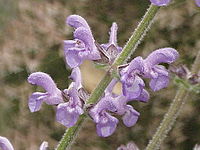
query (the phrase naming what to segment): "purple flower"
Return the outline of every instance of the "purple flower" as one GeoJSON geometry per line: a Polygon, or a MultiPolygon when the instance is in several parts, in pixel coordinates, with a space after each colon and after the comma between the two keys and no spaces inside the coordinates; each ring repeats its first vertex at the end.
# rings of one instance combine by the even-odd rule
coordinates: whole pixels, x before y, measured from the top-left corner
{"type": "Polygon", "coordinates": [[[110,84],[106,90],[105,92],[105,96],[91,109],[90,109],[89,113],[92,118],[96,124],[97,132],[98,135],[103,137],[107,137],[113,134],[117,126],[118,120],[118,119],[110,115],[109,112],[112,112],[122,116],[123,121],[126,126],[129,127],[133,126],[137,121],[139,116],[139,113],[132,108],[132,106],[125,104],[127,103],[127,99],[125,96],[121,95],[120,96],[113,94],[111,89],[113,88],[116,83],[117,83],[115,79],[110,83],[110,84]]]}
{"type": "Polygon", "coordinates": [[[85,19],[80,16],[76,15],[70,15],[67,19],[66,23],[71,26],[75,29],[74,34],[74,40],[68,40],[64,41],[64,52],[67,64],[72,68],[78,67],[78,66],[82,64],[84,60],[97,60],[101,58],[99,52],[96,47],[94,41],[95,41],[93,37],[92,33],[89,26],[85,20],[85,19]]]}
{"type": "Polygon", "coordinates": [[[57,121],[67,127],[72,127],[77,121],[80,115],[84,113],[83,109],[82,108],[82,103],[79,97],[78,96],[78,91],[75,87],[71,87],[70,89],[65,91],[65,92],[69,98],[69,101],[65,103],[62,103],[57,106],[57,110],[56,115],[57,121]]]}
{"type": "Polygon", "coordinates": [[[120,71],[120,77],[121,75],[120,81],[121,79],[122,85],[123,95],[127,97],[127,99],[137,99],[143,101],[147,101],[149,97],[149,95],[147,91],[144,91],[145,84],[141,77],[140,78],[139,74],[144,71],[144,62],[142,58],[143,57],[135,57],[137,58],[133,59],[129,65],[120,71]]]}
{"type": "Polygon", "coordinates": [[[74,125],[77,121],[80,115],[84,113],[82,108],[83,106],[82,102],[79,97],[79,91],[82,87],[81,80],[81,73],[79,68],[78,67],[73,69],[70,77],[73,81],[70,85],[68,89],[66,89],[62,92],[58,89],[56,85],[50,76],[45,73],[40,72],[32,73],[28,78],[28,82],[32,84],[35,84],[44,88],[47,92],[45,93],[38,92],[34,92],[29,98],[29,107],[31,111],[32,112],[39,111],[41,107],[43,101],[50,105],[56,105],[58,104],[57,108],[56,117],[57,121],[67,127],[70,127],[74,125]],[[64,99],[68,100],[66,101],[68,102],[64,102],[64,99]]]}
{"type": "Polygon", "coordinates": [[[166,87],[167,86],[169,82],[169,78],[168,71],[164,66],[157,64],[164,63],[168,63],[168,64],[173,62],[177,59],[179,55],[177,51],[175,49],[171,48],[164,48],[156,50],[149,55],[144,61],[144,69],[143,76],[151,79],[150,84],[151,89],[154,91],[156,91],[166,87]]]}
{"type": "Polygon", "coordinates": [[[56,117],[57,121],[67,127],[72,127],[77,121],[80,115],[84,113],[83,108],[83,103],[80,99],[79,95],[78,91],[79,93],[80,88],[82,88],[81,79],[81,73],[79,68],[77,67],[78,68],[74,68],[70,77],[73,81],[70,85],[68,89],[66,90],[64,90],[64,94],[68,100],[68,102],[64,103],[60,103],[57,107],[56,117]]]}
{"type": "Polygon", "coordinates": [[[0,135],[0,149],[5,150],[14,150],[13,146],[12,145],[8,139],[4,137],[1,137],[0,135]]]}
{"type": "Polygon", "coordinates": [[[200,0],[195,0],[196,5],[199,7],[200,7],[200,0]]]}
{"type": "Polygon", "coordinates": [[[139,150],[138,146],[133,142],[130,142],[126,145],[121,145],[121,146],[116,149],[118,150],[139,150]]]}
{"type": "Polygon", "coordinates": [[[48,142],[44,141],[40,146],[39,150],[47,150],[48,148],[48,142]]]}
{"type": "Polygon", "coordinates": [[[119,47],[117,43],[117,33],[118,27],[116,23],[114,21],[113,23],[110,30],[110,35],[109,42],[105,44],[101,44],[102,47],[106,50],[107,50],[111,47],[113,46],[117,48],[117,52],[120,53],[122,49],[122,47],[119,47]]]}
{"type": "Polygon", "coordinates": [[[105,44],[101,44],[101,45],[96,42],[95,43],[100,53],[101,57],[101,59],[96,61],[98,63],[109,64],[107,63],[111,64],[113,63],[115,59],[121,51],[122,49],[122,47],[119,47],[117,43],[117,30],[118,28],[116,23],[114,22],[111,27],[110,31],[109,35],[110,34],[109,42],[105,44]]]}
{"type": "Polygon", "coordinates": [[[153,5],[161,6],[165,6],[169,4],[171,1],[172,0],[150,0],[153,5]]]}
{"type": "Polygon", "coordinates": [[[35,85],[43,87],[46,91],[45,93],[40,92],[36,92],[32,93],[32,94],[29,98],[29,108],[31,112],[35,112],[40,110],[42,103],[42,102],[46,102],[47,104],[52,105],[58,104],[63,102],[62,94],[60,90],[58,89],[56,85],[52,79],[48,74],[41,72],[34,72],[36,73],[32,73],[28,78],[28,82],[35,85]]]}
{"type": "MultiPolygon", "coordinates": [[[[0,135],[0,149],[3,150],[14,150],[13,146],[12,145],[8,139],[4,137],[1,137],[0,135]]],[[[40,150],[47,150],[48,146],[48,142],[44,141],[41,145],[39,149],[40,150]]]]}
{"type": "Polygon", "coordinates": [[[144,82],[140,76],[151,79],[150,84],[151,90],[156,91],[166,87],[167,86],[169,82],[169,78],[168,71],[164,66],[158,64],[163,63],[168,63],[168,64],[173,62],[177,59],[179,55],[177,51],[175,49],[171,48],[163,48],[161,49],[156,50],[150,54],[147,58],[143,60],[142,57],[137,57],[131,61],[131,63],[126,67],[120,71],[121,78],[120,79],[122,83],[123,93],[128,99],[134,99],[139,100],[145,102],[149,99],[149,95],[148,93],[144,88],[145,85],[144,82]]]}
{"type": "Polygon", "coordinates": [[[118,120],[118,119],[112,116],[108,113],[104,111],[103,111],[98,115],[100,115],[100,119],[98,123],[97,121],[96,129],[97,127],[97,134],[102,137],[107,137],[114,133],[115,130],[117,126],[118,120]]]}
{"type": "Polygon", "coordinates": [[[72,72],[69,78],[73,80],[72,84],[75,84],[73,86],[78,90],[83,87],[82,85],[82,81],[80,69],[77,67],[75,68],[73,68],[72,72]]]}

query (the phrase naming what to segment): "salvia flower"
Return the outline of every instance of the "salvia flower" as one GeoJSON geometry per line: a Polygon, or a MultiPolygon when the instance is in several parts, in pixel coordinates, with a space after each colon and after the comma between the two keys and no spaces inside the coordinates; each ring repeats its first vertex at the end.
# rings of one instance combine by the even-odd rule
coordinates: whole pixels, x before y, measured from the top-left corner
{"type": "Polygon", "coordinates": [[[105,56],[109,59],[109,63],[112,64],[115,59],[120,52],[122,51],[122,47],[118,46],[117,41],[117,33],[118,27],[116,23],[114,22],[111,27],[110,31],[110,35],[109,42],[105,44],[101,44],[102,49],[103,47],[103,52],[105,56]]]}
{"type": "Polygon", "coordinates": [[[12,145],[8,139],[4,137],[0,136],[0,149],[5,150],[14,150],[14,149],[12,145]]]}
{"type": "Polygon", "coordinates": [[[200,7],[200,0],[195,0],[196,5],[199,7],[200,7]]]}
{"type": "MultiPolygon", "coordinates": [[[[150,1],[153,5],[160,6],[164,6],[168,5],[171,1],[172,0],[150,0],[150,1]]],[[[199,7],[200,7],[200,0],[195,0],[196,5],[199,7]]]]}
{"type": "Polygon", "coordinates": [[[197,143],[193,149],[194,150],[200,150],[200,145],[198,144],[197,143]]]}
{"type": "Polygon", "coordinates": [[[46,91],[45,93],[41,92],[34,92],[29,98],[29,103],[28,103],[30,111],[33,112],[39,111],[41,107],[42,103],[42,102],[46,102],[47,104],[52,105],[58,104],[64,102],[62,96],[62,92],[58,89],[56,85],[52,79],[48,74],[41,72],[34,72],[36,73],[32,73],[28,78],[28,82],[31,84],[43,87],[46,91]]]}
{"type": "Polygon", "coordinates": [[[156,91],[166,87],[168,85],[169,81],[169,75],[168,70],[163,66],[158,64],[163,63],[167,63],[169,64],[175,61],[179,56],[178,52],[175,49],[171,48],[163,48],[153,51],[144,61],[144,69],[143,76],[151,79],[150,84],[151,89],[154,91],[156,91]]]}
{"type": "Polygon", "coordinates": [[[138,146],[133,142],[130,142],[126,145],[121,145],[121,146],[116,149],[118,150],[139,150],[138,146]]]}
{"type": "Polygon", "coordinates": [[[81,100],[79,96],[79,91],[82,87],[81,80],[81,73],[79,68],[74,68],[70,77],[73,81],[70,85],[68,89],[66,91],[65,89],[63,94],[64,94],[68,100],[68,102],[62,103],[60,103],[57,107],[56,117],[57,121],[67,127],[72,127],[77,121],[80,115],[84,113],[83,108],[83,103],[81,100]]]}
{"type": "Polygon", "coordinates": [[[122,84],[123,94],[129,99],[138,99],[142,101],[147,101],[149,96],[148,92],[145,89],[144,91],[145,84],[141,77],[138,75],[142,72],[144,72],[144,62],[142,58],[143,57],[137,57],[131,61],[129,65],[120,71],[121,80],[122,84]]]}
{"type": "MultiPolygon", "coordinates": [[[[8,139],[4,137],[1,137],[0,135],[0,149],[3,150],[14,150],[13,146],[12,145],[8,139]]],[[[48,142],[44,141],[41,145],[39,149],[40,150],[47,150],[48,148],[48,142]]]]}
{"type": "Polygon", "coordinates": [[[44,141],[40,146],[39,150],[48,150],[48,142],[44,141]]]}
{"type": "Polygon", "coordinates": [[[172,0],[150,0],[153,5],[161,6],[165,6],[169,4],[171,1],[172,0]]]}
{"type": "Polygon", "coordinates": [[[83,114],[83,103],[80,98],[79,95],[79,91],[82,87],[81,80],[81,74],[80,69],[77,67],[72,70],[72,73],[70,77],[73,81],[70,85],[69,88],[62,91],[58,89],[56,85],[52,79],[48,74],[40,72],[33,73],[28,77],[28,81],[29,83],[37,85],[43,87],[46,91],[45,93],[39,92],[34,92],[29,98],[29,107],[31,112],[39,111],[43,102],[45,102],[50,105],[57,105],[57,109],[56,116],[57,121],[67,127],[70,127],[74,125],[77,121],[80,115],[83,114]],[[66,100],[67,102],[64,101],[66,100]]]}
{"type": "Polygon", "coordinates": [[[116,81],[114,81],[115,83],[114,85],[113,80],[108,87],[105,92],[105,96],[91,109],[90,109],[89,113],[92,118],[96,124],[97,132],[98,135],[103,137],[107,137],[113,134],[116,128],[118,123],[118,119],[110,114],[109,112],[115,113],[116,114],[122,116],[123,123],[128,127],[130,127],[134,125],[137,121],[139,116],[139,114],[136,110],[135,111],[131,105],[127,105],[127,98],[125,97],[126,96],[113,94],[111,89],[113,88],[116,83],[116,81]]]}
{"type": "Polygon", "coordinates": [[[149,55],[146,59],[142,59],[142,57],[137,57],[130,62],[130,64],[121,70],[120,73],[121,78],[120,79],[122,83],[123,93],[129,99],[137,99],[141,101],[147,101],[149,97],[148,93],[144,88],[145,85],[143,80],[141,77],[149,78],[151,79],[149,84],[151,88],[153,91],[157,91],[167,86],[169,82],[169,75],[168,70],[163,66],[158,64],[163,63],[171,63],[175,61],[178,57],[178,53],[175,49],[171,48],[164,48],[156,50],[149,55]]]}
{"type": "Polygon", "coordinates": [[[67,64],[72,68],[78,67],[78,66],[82,64],[84,60],[97,60],[101,58],[100,55],[100,54],[95,45],[95,41],[93,37],[92,33],[89,26],[85,20],[85,19],[78,15],[71,15],[67,18],[66,23],[75,29],[74,34],[74,40],[68,40],[64,41],[64,52],[67,64]]]}

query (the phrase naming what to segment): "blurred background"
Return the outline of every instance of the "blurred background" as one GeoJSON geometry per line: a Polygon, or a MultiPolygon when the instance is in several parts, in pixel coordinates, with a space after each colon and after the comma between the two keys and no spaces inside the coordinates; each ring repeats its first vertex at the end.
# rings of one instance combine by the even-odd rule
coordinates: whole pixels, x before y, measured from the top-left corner
{"type": "MultiPolygon", "coordinates": [[[[61,138],[66,128],[55,121],[55,112],[53,107],[43,104],[42,109],[38,112],[34,113],[30,113],[27,103],[29,95],[39,88],[28,84],[26,79],[29,74],[36,71],[42,71],[50,74],[61,90],[67,88],[69,83],[68,76],[70,73],[70,69],[66,67],[63,56],[63,40],[68,39],[72,39],[72,28],[65,25],[65,20],[68,15],[73,14],[78,14],[84,17],[88,22],[97,41],[105,44],[108,40],[108,32],[113,20],[119,25],[118,40],[119,45],[123,46],[131,34],[150,4],[149,0],[45,0],[0,0],[0,87],[0,135],[8,138],[12,143],[16,150],[36,150],[44,140],[49,142],[50,149],[53,149],[61,138]]],[[[189,68],[194,60],[198,50],[200,50],[200,9],[196,7],[193,0],[173,0],[172,4],[168,7],[161,9],[154,22],[151,29],[132,57],[140,55],[144,57],[157,48],[166,47],[172,47],[177,49],[180,53],[180,59],[175,63],[180,64],[186,64],[189,68]]],[[[167,88],[155,93],[148,89],[151,95],[150,101],[146,104],[135,102],[130,103],[141,113],[138,123],[129,129],[120,122],[115,133],[111,136],[107,138],[102,138],[98,137],[95,131],[95,125],[90,119],[86,122],[71,150],[113,150],[122,144],[126,144],[130,141],[134,141],[143,150],[153,135],[169,105],[175,95],[177,88],[171,80],[170,86],[167,88]]],[[[161,147],[161,150],[175,149],[178,150],[191,150],[196,143],[200,143],[200,95],[192,93],[182,111],[173,129],[161,147]]],[[[90,71],[92,65],[84,65],[82,70],[84,74],[84,85],[89,90],[93,89],[98,80],[90,75],[95,73],[90,71]]],[[[99,81],[102,76],[98,74],[99,81]]]]}

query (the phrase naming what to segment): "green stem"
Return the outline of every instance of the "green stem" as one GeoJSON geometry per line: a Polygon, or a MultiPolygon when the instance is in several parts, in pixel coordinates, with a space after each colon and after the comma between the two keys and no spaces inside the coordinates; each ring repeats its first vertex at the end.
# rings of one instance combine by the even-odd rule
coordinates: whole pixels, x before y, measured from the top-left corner
{"type": "MultiPolygon", "coordinates": [[[[159,7],[152,5],[151,5],[144,16],[142,20],[137,27],[127,43],[126,44],[118,58],[117,57],[114,63],[113,62],[112,68],[117,68],[117,66],[122,65],[135,50],[140,42],[143,38],[150,27],[150,26],[152,23],[153,19],[157,12],[159,8],[159,7]]],[[[70,128],[68,128],[63,136],[56,149],[57,150],[64,150],[68,149],[75,139],[76,136],[84,121],[87,117],[88,116],[85,115],[81,116],[77,124],[74,126],[70,128]]],[[[103,95],[104,91],[113,78],[108,71],[99,84],[91,94],[91,95],[87,102],[86,101],[86,105],[93,104],[97,103],[101,96],[103,95]]]]}
{"type": "MultiPolygon", "coordinates": [[[[168,133],[171,129],[175,122],[177,117],[178,117],[180,110],[182,110],[182,108],[186,100],[188,99],[189,91],[187,91],[182,85],[177,92],[175,97],[169,108],[167,113],[165,114],[164,118],[161,123],[157,130],[152,139],[149,143],[146,148],[146,150],[155,150],[159,149],[162,142],[166,137],[168,133]]],[[[192,67],[192,73],[197,73],[200,69],[200,51],[199,51],[194,63],[192,67]]]]}
{"type": "Polygon", "coordinates": [[[123,49],[123,50],[119,56],[116,60],[113,65],[116,66],[118,66],[122,64],[133,54],[137,47],[140,43],[146,34],[147,32],[150,28],[154,18],[160,7],[158,7],[154,5],[150,5],[146,13],[142,19],[142,20],[138,25],[134,32],[131,36],[123,49]]]}
{"type": "Polygon", "coordinates": [[[80,128],[85,120],[87,116],[84,114],[82,115],[81,115],[75,126],[72,127],[67,129],[61,140],[56,149],[57,150],[65,150],[66,148],[70,149],[70,147],[73,143],[73,142],[77,135],[78,131],[79,129],[80,131],[80,128]]]}

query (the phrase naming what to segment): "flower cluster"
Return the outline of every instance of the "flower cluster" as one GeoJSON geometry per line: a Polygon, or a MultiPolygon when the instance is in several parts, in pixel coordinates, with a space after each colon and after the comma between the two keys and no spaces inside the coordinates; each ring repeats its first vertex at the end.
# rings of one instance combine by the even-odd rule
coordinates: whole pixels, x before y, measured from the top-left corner
{"type": "Polygon", "coordinates": [[[70,127],[74,125],[78,119],[79,115],[83,114],[83,103],[79,95],[79,91],[82,87],[81,80],[81,74],[79,68],[77,67],[72,70],[72,73],[70,77],[73,81],[70,85],[69,88],[62,91],[58,89],[56,85],[52,79],[48,74],[41,72],[37,72],[33,73],[28,77],[28,81],[29,83],[43,87],[46,91],[45,93],[39,92],[34,92],[29,98],[29,108],[31,112],[35,112],[40,110],[43,101],[49,105],[56,105],[57,107],[56,118],[58,122],[66,126],[66,127],[70,127]]]}
{"type": "MultiPolygon", "coordinates": [[[[168,5],[171,1],[172,0],[150,0],[152,4],[159,6],[164,6],[168,5]]],[[[199,7],[200,7],[200,0],[195,0],[196,5],[199,7]]]]}
{"type": "MultiPolygon", "coordinates": [[[[81,78],[81,74],[79,67],[83,62],[85,60],[92,60],[96,62],[105,64],[111,66],[115,59],[122,50],[122,49],[117,43],[117,24],[113,23],[111,27],[109,42],[105,44],[99,44],[95,41],[89,26],[85,20],[85,19],[77,15],[72,15],[67,18],[67,24],[71,26],[75,29],[74,34],[74,40],[68,40],[64,41],[64,51],[66,62],[71,69],[72,67],[72,73],[70,77],[73,81],[68,88],[62,91],[58,88],[52,79],[48,74],[40,72],[32,73],[28,78],[29,83],[43,87],[46,91],[45,93],[39,92],[34,92],[29,98],[29,107],[31,112],[39,111],[43,102],[57,107],[56,116],[57,121],[67,127],[71,127],[75,125],[80,115],[84,113],[84,104],[88,97],[88,95],[83,88],[81,78]]],[[[119,70],[118,72],[120,79],[114,78],[104,92],[104,95],[97,104],[89,108],[89,114],[92,119],[96,123],[97,133],[99,136],[106,137],[114,133],[115,130],[119,121],[113,114],[122,116],[123,123],[128,127],[133,126],[137,121],[140,114],[132,106],[127,104],[130,101],[136,100],[143,102],[147,102],[149,98],[149,94],[145,89],[145,83],[142,78],[146,78],[150,79],[149,85],[153,91],[157,91],[168,86],[169,78],[168,70],[159,63],[172,63],[178,58],[178,52],[172,48],[162,48],[153,52],[145,59],[139,56],[134,59],[127,65],[119,66],[119,70]],[[122,91],[120,95],[113,93],[113,89],[117,82],[121,81],[122,87],[122,91]]]]}
{"type": "Polygon", "coordinates": [[[124,67],[120,69],[119,73],[120,77],[120,81],[122,84],[122,92],[119,96],[113,93],[113,88],[118,81],[117,79],[113,79],[112,81],[105,91],[104,97],[90,110],[90,114],[96,124],[97,130],[98,135],[105,137],[110,136],[115,131],[118,121],[118,119],[111,115],[109,112],[122,116],[123,123],[128,127],[133,126],[137,121],[140,113],[133,109],[132,105],[127,105],[128,102],[135,100],[143,102],[147,102],[149,98],[149,94],[144,88],[145,84],[142,78],[149,78],[150,80],[149,86],[153,91],[157,91],[167,86],[169,82],[169,74],[167,69],[163,66],[158,64],[163,63],[171,63],[175,61],[178,57],[178,53],[175,49],[171,48],[163,48],[157,50],[153,52],[145,59],[139,56],[135,58],[128,64],[124,67]]]}
{"type": "Polygon", "coordinates": [[[99,45],[95,41],[89,26],[85,20],[85,19],[80,16],[76,15],[72,15],[67,18],[67,24],[75,28],[74,35],[75,40],[68,40],[64,41],[64,52],[66,61],[68,66],[72,68],[72,73],[70,77],[73,81],[68,88],[62,91],[58,89],[56,85],[52,79],[48,74],[41,72],[36,72],[31,74],[28,78],[28,82],[31,84],[43,87],[46,91],[45,93],[39,92],[34,92],[29,98],[29,103],[28,103],[30,111],[33,112],[39,111],[43,102],[47,103],[49,105],[53,105],[57,106],[56,116],[56,120],[60,123],[67,127],[71,127],[75,125],[80,115],[84,113],[83,108],[84,101],[86,100],[87,94],[83,89],[81,82],[81,73],[79,67],[84,60],[91,60],[100,61],[104,58],[107,62],[112,63],[115,57],[121,52],[122,48],[117,45],[117,38],[116,34],[117,30],[117,24],[113,23],[110,34],[110,38],[108,43],[99,45]]]}
{"type": "MultiPolygon", "coordinates": [[[[1,137],[0,135],[0,149],[3,150],[14,150],[13,146],[12,145],[8,139],[4,137],[1,137]]],[[[48,142],[44,141],[40,146],[39,150],[47,150],[48,146],[48,142]]]]}

